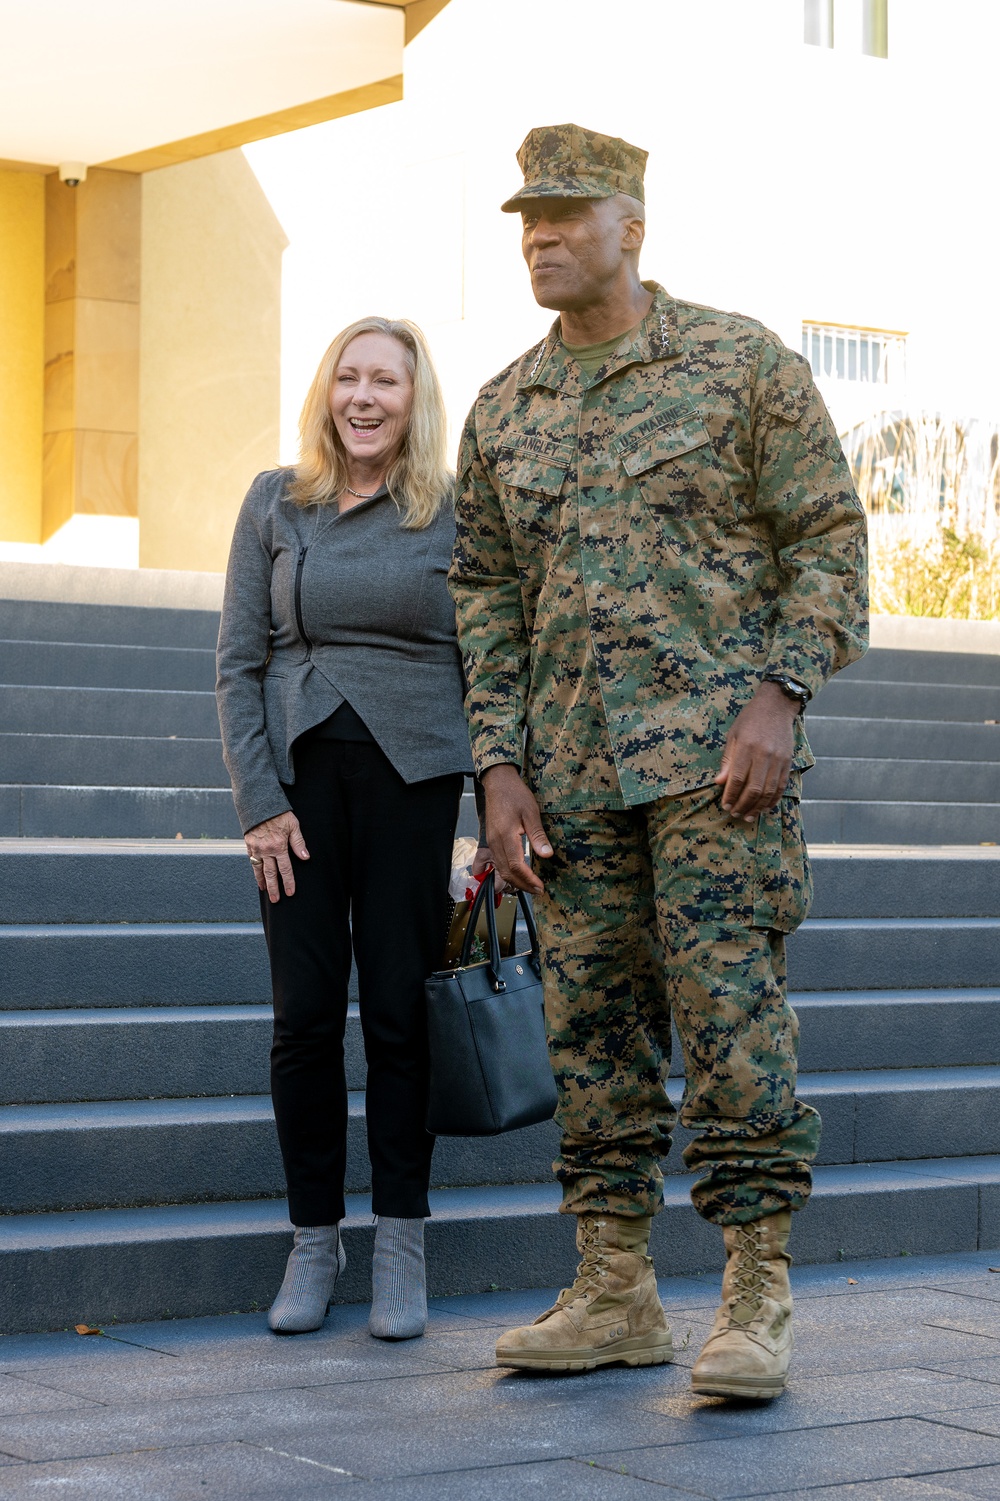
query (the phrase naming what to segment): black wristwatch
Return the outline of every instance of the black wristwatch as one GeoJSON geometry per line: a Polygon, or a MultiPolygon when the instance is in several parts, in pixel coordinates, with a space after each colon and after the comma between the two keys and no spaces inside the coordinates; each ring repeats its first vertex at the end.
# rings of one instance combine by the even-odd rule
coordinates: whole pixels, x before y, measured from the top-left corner
{"type": "Polygon", "coordinates": [[[800,711],[804,709],[811,696],[810,691],[802,684],[786,674],[774,673],[765,674],[763,681],[776,683],[788,697],[793,699],[798,703],[800,711]]]}

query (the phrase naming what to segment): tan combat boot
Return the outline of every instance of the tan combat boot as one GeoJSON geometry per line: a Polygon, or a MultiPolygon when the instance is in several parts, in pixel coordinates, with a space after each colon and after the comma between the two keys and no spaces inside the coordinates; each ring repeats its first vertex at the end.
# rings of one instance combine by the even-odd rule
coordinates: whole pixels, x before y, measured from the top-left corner
{"type": "Polygon", "coordinates": [[[556,1303],[531,1325],[509,1331],[499,1340],[496,1351],[497,1365],[526,1369],[582,1371],[617,1362],[635,1366],[667,1363],[673,1359],[672,1337],[657,1291],[653,1265],[647,1253],[651,1217],[621,1218],[608,1215],[582,1215],[577,1222],[577,1246],[582,1256],[573,1286],[560,1292],[556,1303]]]}
{"type": "Polygon", "coordinates": [[[792,1299],[787,1270],[791,1260],[786,1251],[792,1212],[785,1210],[752,1223],[723,1227],[728,1259],[723,1280],[723,1301],[710,1334],[692,1371],[692,1390],[701,1394],[746,1398],[769,1399],[779,1395],[785,1387],[793,1340],[791,1323],[792,1299]]]}

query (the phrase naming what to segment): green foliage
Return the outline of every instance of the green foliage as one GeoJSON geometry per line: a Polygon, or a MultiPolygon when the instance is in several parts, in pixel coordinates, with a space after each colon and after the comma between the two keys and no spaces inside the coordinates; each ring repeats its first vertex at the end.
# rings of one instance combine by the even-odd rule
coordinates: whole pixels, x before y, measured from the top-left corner
{"type": "Polygon", "coordinates": [[[871,539],[871,604],[873,613],[981,620],[1000,618],[1000,546],[995,539],[989,542],[975,534],[961,535],[950,526],[941,526],[928,536],[890,536],[874,534],[871,539]]]}
{"type": "Polygon", "coordinates": [[[843,441],[859,494],[869,518],[871,600],[873,613],[968,619],[997,619],[1000,613],[1000,436],[995,425],[974,420],[959,421],[932,414],[881,412],[844,435],[843,441]]]}

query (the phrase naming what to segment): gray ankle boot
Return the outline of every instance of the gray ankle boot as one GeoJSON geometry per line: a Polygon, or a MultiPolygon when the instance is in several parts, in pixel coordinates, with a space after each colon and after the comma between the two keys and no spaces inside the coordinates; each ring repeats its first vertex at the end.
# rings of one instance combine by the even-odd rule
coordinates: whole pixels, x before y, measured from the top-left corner
{"type": "Polygon", "coordinates": [[[268,1315],[269,1327],[277,1334],[294,1334],[318,1329],[323,1323],[338,1278],[345,1270],[346,1260],[338,1225],[313,1227],[297,1227],[283,1282],[268,1315]]]}
{"type": "Polygon", "coordinates": [[[378,1217],[372,1269],[373,1301],[369,1324],[370,1334],[379,1339],[399,1340],[417,1337],[424,1333],[427,1320],[427,1307],[424,1253],[424,1219],[378,1217]]]}

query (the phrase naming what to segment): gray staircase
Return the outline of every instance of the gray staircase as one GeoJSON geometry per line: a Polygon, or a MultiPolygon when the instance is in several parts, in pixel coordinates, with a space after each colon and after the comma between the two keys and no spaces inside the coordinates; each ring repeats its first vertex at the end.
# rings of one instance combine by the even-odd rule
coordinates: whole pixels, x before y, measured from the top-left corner
{"type": "Polygon", "coordinates": [[[0,835],[42,838],[55,836],[161,838],[237,837],[239,833],[222,759],[214,695],[214,651],[219,619],[216,611],[0,600],[0,835]]]}
{"type": "Polygon", "coordinates": [[[833,679],[808,707],[808,733],[818,764],[805,780],[803,808],[807,831],[813,843],[880,844],[1000,844],[1000,655],[993,652],[888,649],[875,647],[861,660],[833,679]]]}
{"type": "MultiPolygon", "coordinates": [[[[256,891],[239,848],[225,842],[41,842],[8,840],[0,848],[8,921],[0,935],[1,1127],[5,1217],[0,1218],[1,1287],[18,1290],[16,1303],[2,1299],[3,1328],[37,1327],[265,1304],[289,1241],[265,1072],[270,1031],[265,955],[256,917],[256,891]],[[34,929],[33,963],[16,952],[34,929]]],[[[791,982],[802,1026],[802,1094],[823,1112],[825,1127],[814,1208],[800,1223],[798,1254],[802,1260],[968,1247],[1000,1231],[1000,988],[989,969],[1000,910],[1000,849],[859,850],[816,850],[816,914],[788,944],[791,982]],[[932,942],[914,963],[914,934],[957,934],[961,940],[941,953],[932,942]],[[969,933],[991,935],[992,951],[969,943],[969,933]]],[[[435,1155],[431,1248],[439,1291],[559,1279],[571,1253],[550,1185],[556,1133],[550,1124],[491,1141],[442,1140],[435,1155]],[[522,1256],[510,1259],[511,1228],[522,1256]]],[[[368,1170],[364,1139],[364,1059],[356,1010],[351,1011],[347,1041],[350,1116],[348,1243],[354,1269],[343,1296],[363,1298],[368,1170]]],[[[667,1165],[669,1213],[657,1221],[658,1255],[679,1271],[714,1266],[718,1249],[688,1206],[682,1133],[667,1165]]],[[[680,1099],[679,1059],[670,1090],[680,1099]]]]}
{"type": "MultiPolygon", "coordinates": [[[[0,692],[0,810],[15,810],[0,839],[0,1331],[266,1306],[277,1286],[290,1239],[266,1079],[271,1017],[266,960],[251,872],[233,830],[211,699],[213,612],[0,601],[1,632],[18,646],[0,692]]],[[[794,1253],[800,1262],[1000,1245],[1000,848],[991,847],[982,809],[996,811],[994,726],[946,717],[1000,701],[995,657],[877,650],[817,702],[810,729],[821,763],[806,781],[816,880],[814,912],[788,945],[790,987],[801,1022],[801,1092],[825,1117],[813,1205],[796,1224],[794,1253]],[[972,807],[974,836],[928,837],[928,809],[972,807]],[[816,843],[816,826],[856,807],[866,838],[816,843]],[[970,787],[981,773],[983,801],[944,799],[936,776],[970,787]],[[914,831],[893,844],[880,834],[885,809],[914,831]],[[925,684],[945,689],[940,715],[924,708],[925,684]],[[913,801],[890,797],[906,775],[913,801]]],[[[492,1140],[442,1140],[436,1147],[428,1246],[433,1291],[558,1283],[572,1263],[572,1226],[560,1215],[550,1170],[557,1140],[551,1123],[492,1140]]],[[[365,1062],[356,1007],[351,1008],[346,1045],[350,1100],[346,1300],[365,1298],[372,1235],[364,1128],[365,1062]]],[[[681,1273],[719,1267],[719,1236],[691,1211],[680,1133],[667,1164],[667,1212],[656,1220],[654,1248],[661,1268],[681,1273]]],[[[682,1089],[678,1051],[669,1086],[676,1101],[682,1089]]]]}
{"type": "MultiPolygon", "coordinates": [[[[223,757],[214,694],[217,611],[0,599],[0,837],[157,838],[239,838],[223,757]]],[[[463,803],[462,831],[475,829],[471,794],[463,803]]]]}

